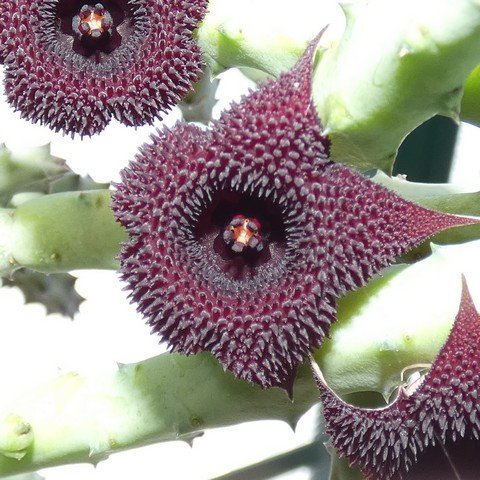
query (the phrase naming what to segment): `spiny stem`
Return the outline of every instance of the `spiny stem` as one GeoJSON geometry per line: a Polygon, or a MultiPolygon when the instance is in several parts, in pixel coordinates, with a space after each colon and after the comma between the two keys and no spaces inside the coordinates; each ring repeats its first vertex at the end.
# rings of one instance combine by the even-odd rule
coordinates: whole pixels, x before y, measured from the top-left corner
{"type": "Polygon", "coordinates": [[[186,357],[174,354],[164,354],[137,364],[121,365],[115,373],[96,378],[87,378],[73,373],[65,374],[52,383],[23,396],[13,406],[19,421],[29,425],[33,434],[29,445],[13,446],[8,456],[0,454],[0,476],[60,464],[79,462],[95,463],[107,457],[109,453],[150,443],[171,440],[183,440],[190,442],[205,429],[255,419],[283,419],[294,425],[302,413],[317,401],[316,392],[308,375],[300,375],[296,385],[296,401],[292,404],[284,391],[277,389],[264,390],[237,380],[229,373],[224,372],[216,360],[207,354],[186,357]],[[11,458],[14,454],[24,457],[20,460],[11,458]]]}

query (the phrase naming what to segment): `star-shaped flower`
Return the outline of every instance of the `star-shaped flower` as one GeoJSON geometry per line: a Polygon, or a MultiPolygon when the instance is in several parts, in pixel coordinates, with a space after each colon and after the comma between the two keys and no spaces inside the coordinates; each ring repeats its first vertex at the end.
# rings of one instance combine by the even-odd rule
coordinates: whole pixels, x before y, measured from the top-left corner
{"type": "Polygon", "coordinates": [[[106,0],[102,3],[85,0],[1,0],[0,5],[0,61],[6,65],[5,88],[9,103],[26,119],[47,125],[56,131],[89,136],[101,132],[113,117],[126,125],[135,126],[152,123],[189,91],[201,72],[202,63],[200,50],[193,40],[192,33],[206,12],[207,0],[106,0]]]}
{"type": "Polygon", "coordinates": [[[365,409],[346,404],[328,387],[320,371],[314,368],[317,383],[320,389],[324,415],[332,444],[340,455],[346,457],[352,466],[359,466],[368,480],[455,480],[473,480],[479,477],[480,459],[478,452],[480,441],[480,319],[464,281],[461,305],[453,327],[447,340],[422,382],[409,389],[401,388],[395,401],[386,407],[378,409],[365,409]]]}
{"type": "Polygon", "coordinates": [[[171,131],[166,129],[156,135],[122,174],[122,182],[117,185],[113,206],[117,218],[131,235],[121,252],[121,274],[131,292],[131,297],[155,332],[175,350],[189,355],[207,349],[237,376],[265,387],[278,386],[291,390],[296,368],[312,349],[319,346],[336,317],[336,299],[348,291],[363,285],[401,254],[441,229],[475,222],[470,219],[430,211],[404,200],[349,168],[328,159],[329,141],[323,133],[311,96],[312,59],[317,45],[314,41],[293,69],[245,97],[205,130],[192,125],[178,125],[171,131]]]}

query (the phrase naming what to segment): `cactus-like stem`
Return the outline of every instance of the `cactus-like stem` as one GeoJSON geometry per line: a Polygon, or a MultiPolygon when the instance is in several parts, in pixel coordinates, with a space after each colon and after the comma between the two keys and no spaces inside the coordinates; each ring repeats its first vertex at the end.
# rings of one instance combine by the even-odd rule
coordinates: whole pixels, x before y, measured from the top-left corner
{"type": "Polygon", "coordinates": [[[285,392],[276,388],[265,391],[237,380],[229,373],[225,373],[215,359],[206,353],[187,358],[176,354],[165,354],[134,365],[121,365],[115,373],[98,378],[88,378],[72,373],[65,374],[52,383],[22,396],[13,406],[16,417],[29,426],[33,434],[27,453],[22,460],[11,457],[25,453],[25,445],[20,445],[18,452],[15,443],[6,457],[0,449],[0,476],[64,463],[83,462],[95,463],[107,457],[109,453],[154,442],[173,440],[184,440],[190,442],[205,429],[250,420],[269,418],[283,419],[294,425],[302,413],[317,401],[315,387],[306,374],[297,381],[297,400],[292,404],[285,392]]]}
{"type": "MultiPolygon", "coordinates": [[[[0,209],[0,276],[8,276],[18,268],[25,267],[44,273],[67,272],[71,270],[92,268],[103,269],[117,269],[118,264],[115,258],[118,253],[120,243],[126,240],[126,235],[122,228],[115,222],[110,206],[110,190],[95,190],[84,192],[68,192],[46,195],[30,194],[33,198],[18,202],[18,207],[11,209],[0,209]]],[[[433,185],[429,186],[404,181],[377,174],[373,180],[394,190],[402,196],[429,208],[450,213],[475,216],[480,215],[479,202],[479,193],[467,193],[463,190],[449,185],[433,185]]],[[[436,235],[434,241],[440,243],[455,243],[480,238],[480,227],[475,225],[447,230],[436,235]]]]}
{"type": "Polygon", "coordinates": [[[258,69],[276,76],[292,67],[306,48],[308,42],[312,40],[322,28],[332,21],[341,23],[338,30],[342,28],[342,14],[337,3],[331,0],[297,0],[294,5],[288,0],[210,0],[207,15],[197,31],[197,39],[206,60],[214,75],[232,67],[248,67],[258,69]]]}
{"type": "MultiPolygon", "coordinates": [[[[216,360],[206,352],[195,356],[187,357],[176,354],[166,354],[135,364],[121,366],[114,372],[93,379],[72,373],[62,375],[56,381],[25,393],[0,415],[0,450],[0,476],[66,463],[79,462],[95,463],[116,451],[155,442],[181,439],[189,441],[205,429],[259,419],[281,419],[294,426],[301,414],[318,401],[318,393],[313,383],[309,369],[304,366],[300,369],[294,388],[294,402],[290,401],[284,391],[277,388],[264,390],[236,379],[228,372],[224,372],[216,360]]],[[[339,302],[339,319],[332,331],[332,336],[315,355],[329,384],[340,394],[365,391],[376,391],[388,396],[400,380],[402,370],[407,366],[432,361],[447,336],[458,309],[461,288],[460,269],[466,273],[480,253],[480,241],[469,244],[437,248],[432,256],[412,266],[394,267],[362,289],[349,295],[339,302]]]]}
{"type": "Polygon", "coordinates": [[[360,169],[376,167],[390,173],[399,146],[405,136],[417,126],[435,114],[442,114],[458,121],[464,83],[471,71],[480,62],[480,3],[476,0],[425,0],[421,2],[414,0],[390,1],[375,0],[367,2],[354,2],[345,8],[347,19],[347,29],[338,46],[324,53],[315,75],[314,94],[320,116],[332,142],[332,158],[360,169]]]}
{"type": "Polygon", "coordinates": [[[69,170],[64,161],[58,158],[51,156],[50,149],[50,145],[46,145],[39,147],[13,151],[7,149],[4,145],[0,145],[0,206],[6,206],[13,194],[23,190],[32,191],[32,185],[38,184],[42,181],[48,181],[49,178],[55,178],[67,173],[69,170]]]}
{"type": "Polygon", "coordinates": [[[121,228],[114,220],[110,205],[110,193],[107,189],[82,192],[70,192],[47,195],[25,201],[13,209],[0,209],[0,276],[7,276],[21,266],[48,273],[86,268],[113,269],[117,267],[116,256],[120,243],[126,239],[126,235],[121,228]]]}
{"type": "Polygon", "coordinates": [[[216,93],[219,83],[219,79],[212,79],[208,67],[201,78],[196,84],[194,88],[194,91],[187,95],[178,105],[182,113],[183,119],[188,122],[199,122],[207,125],[212,120],[212,111],[217,101],[216,97],[216,93]]]}

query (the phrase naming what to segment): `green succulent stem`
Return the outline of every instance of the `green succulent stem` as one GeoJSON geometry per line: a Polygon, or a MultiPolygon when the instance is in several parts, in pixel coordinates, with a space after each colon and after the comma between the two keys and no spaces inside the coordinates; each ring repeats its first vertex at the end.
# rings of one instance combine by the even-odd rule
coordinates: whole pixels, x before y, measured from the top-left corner
{"type": "MultiPolygon", "coordinates": [[[[301,415],[319,399],[308,367],[304,365],[299,370],[294,387],[292,402],[280,388],[265,390],[236,379],[223,369],[211,355],[204,353],[188,357],[176,354],[164,354],[135,364],[121,365],[114,371],[91,377],[66,372],[54,381],[23,394],[0,412],[0,477],[55,465],[77,462],[95,463],[118,451],[160,441],[184,440],[190,442],[204,430],[259,419],[281,419],[294,426],[301,415]]],[[[368,391],[380,392],[386,398],[399,383],[402,369],[409,365],[431,362],[445,340],[458,310],[461,286],[460,271],[468,272],[472,258],[478,258],[480,245],[478,241],[463,245],[437,248],[429,258],[410,266],[401,265],[392,268],[363,288],[346,296],[339,304],[338,321],[332,330],[332,337],[314,354],[329,384],[340,394],[368,391]]]]}
{"type": "Polygon", "coordinates": [[[13,208],[0,209],[0,276],[8,276],[19,267],[26,267],[46,273],[63,272],[75,269],[117,269],[116,257],[120,243],[126,239],[126,235],[120,226],[114,220],[110,205],[110,190],[95,190],[81,192],[69,192],[46,195],[36,195],[13,208]]]}
{"type": "Polygon", "coordinates": [[[293,7],[287,0],[242,0],[210,0],[207,14],[196,33],[197,39],[206,60],[214,76],[231,67],[247,67],[261,70],[271,75],[276,76],[292,67],[305,49],[307,45],[327,23],[329,18],[325,16],[325,6],[329,3],[312,0],[298,0],[293,7]]]}
{"type": "Polygon", "coordinates": [[[332,158],[360,169],[375,167],[390,173],[400,144],[409,132],[435,114],[443,114],[458,122],[464,83],[471,71],[480,62],[480,3],[476,0],[426,0],[419,2],[413,0],[391,1],[376,0],[368,2],[355,2],[345,7],[348,27],[338,45],[325,52],[315,74],[314,94],[320,117],[332,142],[332,158]]]}
{"type": "Polygon", "coordinates": [[[461,120],[465,121],[477,126],[480,126],[480,65],[477,65],[473,71],[470,74],[465,84],[461,107],[461,120]]]}
{"type": "Polygon", "coordinates": [[[331,469],[330,473],[329,480],[364,480],[364,477],[358,468],[352,468],[348,465],[348,461],[344,458],[338,457],[332,449],[331,455],[332,459],[331,469]]]}
{"type": "Polygon", "coordinates": [[[0,206],[6,206],[12,195],[22,190],[31,191],[32,187],[50,178],[65,174],[68,170],[63,160],[51,156],[49,144],[35,148],[28,148],[22,151],[18,151],[13,152],[7,149],[4,145],[0,145],[0,206]]]}
{"type": "MultiPolygon", "coordinates": [[[[317,400],[315,389],[307,374],[297,380],[297,400],[292,403],[284,392],[278,389],[265,391],[234,379],[232,375],[224,372],[216,360],[207,354],[186,357],[174,354],[164,354],[137,364],[121,365],[115,373],[96,378],[89,378],[73,373],[64,374],[54,382],[24,395],[14,406],[15,416],[22,425],[28,425],[33,434],[30,445],[17,445],[11,441],[11,451],[0,451],[0,476],[61,464],[79,462],[96,463],[115,451],[160,441],[183,440],[190,442],[206,428],[232,424],[242,421],[269,418],[283,419],[294,425],[302,413],[317,400]],[[47,412],[41,405],[49,405],[47,412]]],[[[15,436],[15,428],[11,427],[11,436],[15,436]]]]}

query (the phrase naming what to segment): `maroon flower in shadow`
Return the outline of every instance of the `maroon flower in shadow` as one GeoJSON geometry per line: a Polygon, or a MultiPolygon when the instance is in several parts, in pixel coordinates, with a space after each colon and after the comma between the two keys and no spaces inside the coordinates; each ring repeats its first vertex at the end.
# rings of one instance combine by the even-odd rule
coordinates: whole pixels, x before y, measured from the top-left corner
{"type": "Polygon", "coordinates": [[[128,230],[130,238],[121,251],[121,274],[131,292],[131,297],[154,330],[176,351],[191,354],[204,350],[210,351],[235,375],[265,387],[278,386],[291,390],[296,368],[312,349],[320,345],[336,315],[336,299],[347,291],[365,284],[370,277],[392,262],[394,258],[441,229],[473,222],[469,219],[429,211],[404,200],[352,170],[328,160],[329,142],[322,131],[311,97],[311,74],[315,41],[292,70],[245,97],[205,130],[189,125],[178,125],[172,130],[159,133],[124,171],[113,202],[116,217],[128,230]]]}
{"type": "Polygon", "coordinates": [[[5,86],[8,101],[26,119],[47,125],[56,131],[90,136],[103,130],[112,117],[129,126],[138,126],[151,123],[189,91],[201,72],[201,54],[191,35],[206,12],[207,0],[103,0],[97,3],[86,0],[1,0],[0,5],[0,61],[6,65],[5,86]]]}
{"type": "Polygon", "coordinates": [[[358,466],[369,480],[391,480],[395,479],[418,480],[474,480],[480,477],[480,403],[479,399],[480,381],[480,319],[464,281],[461,306],[450,335],[423,381],[413,392],[401,388],[395,401],[386,407],[379,409],[365,409],[346,404],[327,386],[320,372],[314,368],[316,379],[321,392],[324,416],[332,444],[340,455],[346,457],[352,466],[358,466]]]}

